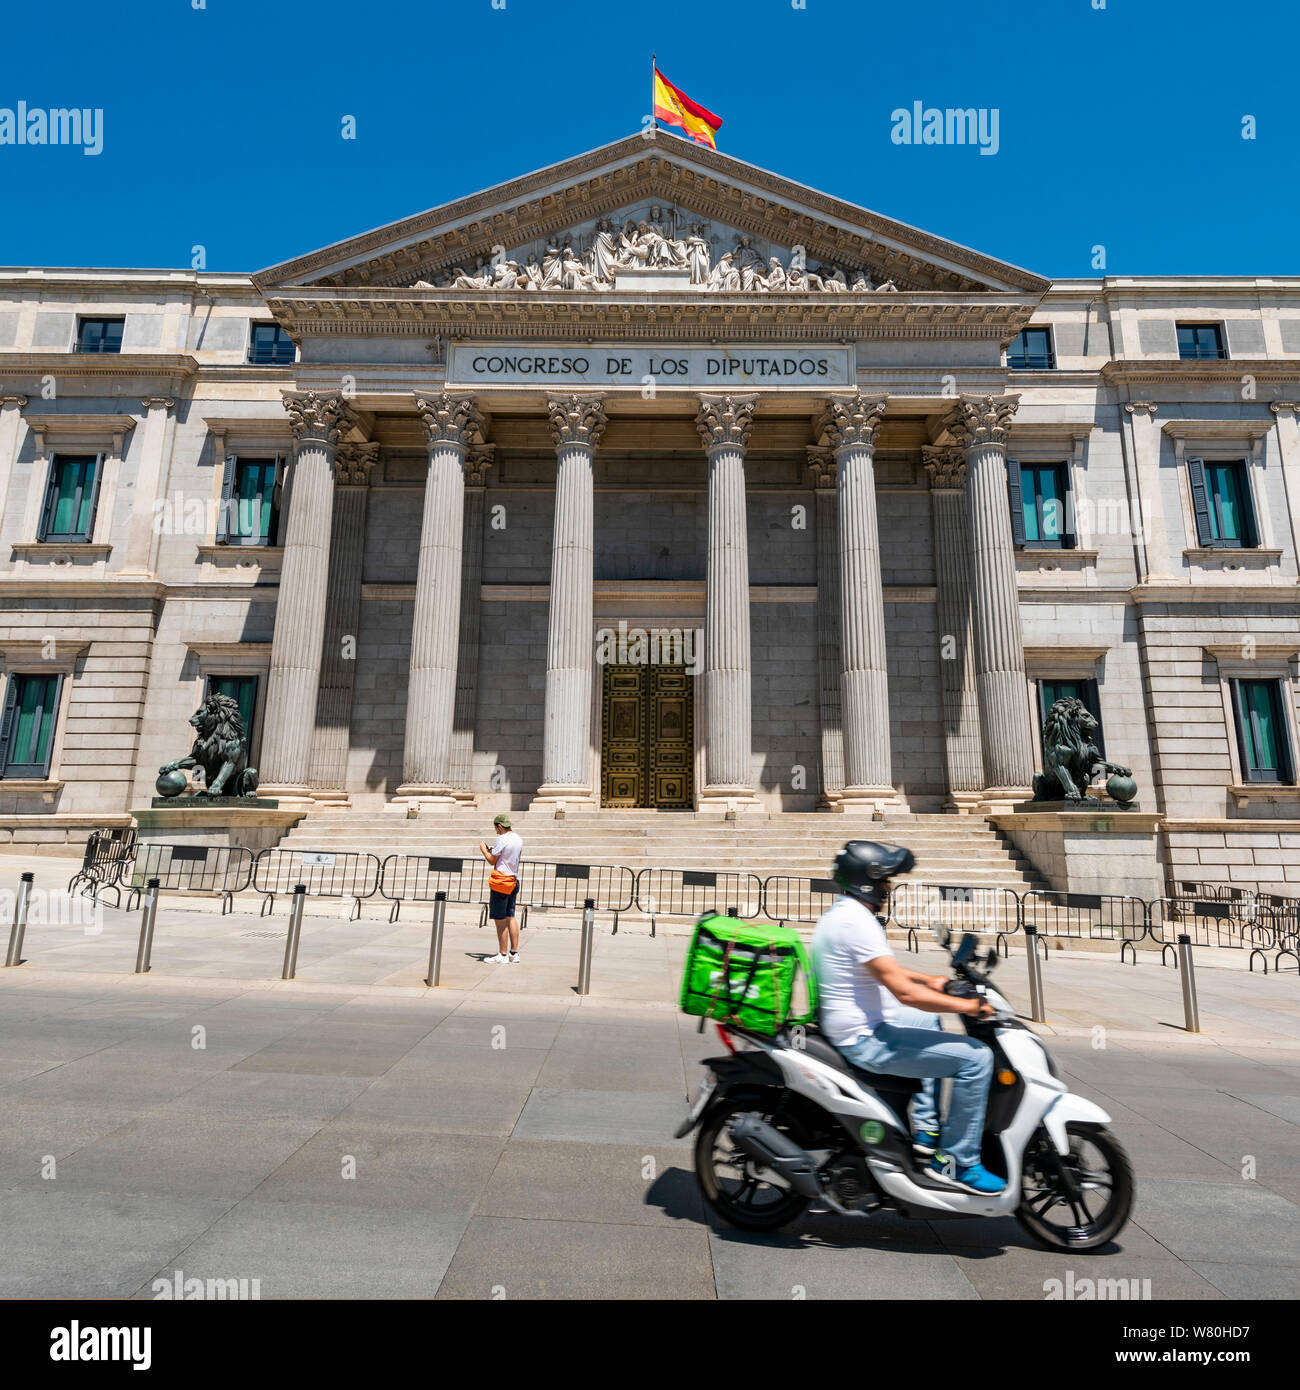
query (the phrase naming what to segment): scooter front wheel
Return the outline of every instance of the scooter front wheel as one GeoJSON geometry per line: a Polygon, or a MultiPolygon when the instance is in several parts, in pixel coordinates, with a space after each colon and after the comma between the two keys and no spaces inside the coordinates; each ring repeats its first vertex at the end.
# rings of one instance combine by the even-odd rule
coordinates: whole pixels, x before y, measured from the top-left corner
{"type": "Polygon", "coordinates": [[[1015,1216],[1025,1230],[1042,1244],[1053,1250],[1083,1252],[1097,1249],[1111,1242],[1128,1221],[1134,1197],[1134,1181],[1130,1161],[1120,1143],[1102,1126],[1068,1122],[1069,1155],[1060,1155],[1044,1130],[1037,1132],[1026,1151],[1022,1179],[1022,1203],[1015,1216]]]}
{"type": "Polygon", "coordinates": [[[761,1177],[755,1160],[738,1150],[730,1138],[727,1124],[737,1116],[754,1113],[801,1145],[806,1143],[802,1127],[781,1111],[780,1092],[757,1090],[750,1092],[733,1092],[715,1102],[703,1119],[695,1144],[695,1169],[704,1196],[711,1209],[728,1224],[745,1230],[766,1231],[783,1227],[803,1213],[809,1201],[789,1186],[761,1177]]]}

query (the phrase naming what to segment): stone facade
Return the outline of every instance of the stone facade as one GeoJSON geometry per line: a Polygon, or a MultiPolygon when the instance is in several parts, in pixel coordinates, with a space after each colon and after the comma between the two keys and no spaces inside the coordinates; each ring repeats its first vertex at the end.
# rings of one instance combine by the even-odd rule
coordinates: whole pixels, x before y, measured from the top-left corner
{"type": "Polygon", "coordinates": [[[63,839],[147,805],[158,765],[185,750],[188,718],[210,677],[256,676],[252,758],[284,804],[315,812],[340,807],[602,801],[603,683],[597,635],[620,625],[698,634],[691,797],[697,807],[1007,814],[1040,766],[1038,682],[1094,682],[1108,758],[1132,765],[1167,880],[1216,881],[1300,893],[1297,682],[1300,677],[1300,278],[1118,278],[1048,281],[663,134],[634,138],[250,277],[199,272],[0,271],[0,678],[62,675],[47,771],[0,777],[0,839],[63,839]],[[1073,506],[1070,546],[1041,545],[1015,534],[1007,463],[1061,465],[1073,506]],[[219,534],[229,458],[278,460],[275,534],[232,545],[219,534]],[[1277,780],[1252,780],[1238,732],[1234,681],[1274,682],[1289,756],[1277,780]],[[1254,525],[1247,544],[1208,544],[1198,523],[1195,460],[1238,463],[1254,525]],[[56,461],[94,457],[98,492],[88,535],[40,539],[56,461]],[[602,262],[600,221],[650,221],[648,262],[602,262]],[[675,262],[673,231],[699,223],[714,284],[675,262]],[[124,319],[120,353],[76,351],[84,318],[124,319]],[[1215,325],[1222,357],[1180,358],[1180,324],[1215,325]],[[253,324],[282,327],[293,360],[250,361],[253,324]],[[538,256],[540,291],[482,269],[499,244],[518,267],[538,256]],[[546,247],[573,241],[569,279],[546,283],[546,247]],[[1026,327],[1048,358],[1017,365],[1026,327]]]}

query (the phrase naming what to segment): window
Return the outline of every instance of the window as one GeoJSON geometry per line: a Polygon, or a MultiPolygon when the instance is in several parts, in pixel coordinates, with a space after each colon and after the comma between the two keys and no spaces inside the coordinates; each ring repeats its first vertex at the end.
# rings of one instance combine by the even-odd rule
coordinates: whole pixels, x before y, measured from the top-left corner
{"type": "Polygon", "coordinates": [[[1070,490],[1069,465],[1063,462],[1029,463],[1007,460],[1007,469],[1014,542],[1019,545],[1040,548],[1075,548],[1076,540],[1073,530],[1073,505],[1070,490]]]}
{"type": "Polygon", "coordinates": [[[82,318],[79,322],[77,348],[78,353],[120,353],[122,342],[124,323],[124,318],[82,318]]]}
{"type": "Polygon", "coordinates": [[[1190,324],[1180,323],[1176,325],[1179,358],[1185,360],[1222,359],[1227,356],[1223,346],[1221,327],[1217,324],[1190,324]]]}
{"type": "Polygon", "coordinates": [[[1199,545],[1205,548],[1255,548],[1259,543],[1245,460],[1211,461],[1193,458],[1188,460],[1189,480],[1199,545]]]}
{"type": "Polygon", "coordinates": [[[256,675],[210,675],[206,678],[204,695],[222,694],[232,698],[238,705],[247,743],[251,748],[258,679],[256,675]]]}
{"type": "Polygon", "coordinates": [[[295,359],[295,347],[290,337],[278,323],[253,323],[251,329],[248,363],[255,365],[291,365],[295,359]]]}
{"type": "Polygon", "coordinates": [[[37,533],[37,540],[64,543],[86,543],[92,540],[102,468],[103,455],[55,455],[51,462],[44,501],[37,533]]]}
{"type": "Polygon", "coordinates": [[[1290,783],[1295,779],[1283,702],[1283,682],[1276,680],[1233,679],[1231,683],[1237,735],[1243,773],[1247,782],[1290,783]]]}
{"type": "Polygon", "coordinates": [[[53,750],[55,729],[63,678],[62,674],[44,675],[15,673],[10,676],[6,688],[0,727],[0,777],[44,780],[48,776],[53,750]]]}
{"type": "Polygon", "coordinates": [[[1007,364],[1009,368],[1021,370],[1050,370],[1055,368],[1051,329],[1047,327],[1032,327],[1024,329],[1012,342],[1007,353],[1007,364]]]}
{"type": "Polygon", "coordinates": [[[1089,736],[1104,758],[1104,750],[1098,694],[1098,685],[1096,679],[1084,679],[1066,680],[1053,679],[1038,681],[1040,716],[1040,727],[1054,703],[1059,699],[1078,698],[1097,722],[1097,729],[1089,736]]]}
{"type": "Polygon", "coordinates": [[[274,544],[277,533],[284,461],[281,456],[249,458],[233,456],[226,458],[217,541],[226,544],[263,545],[274,544]]]}

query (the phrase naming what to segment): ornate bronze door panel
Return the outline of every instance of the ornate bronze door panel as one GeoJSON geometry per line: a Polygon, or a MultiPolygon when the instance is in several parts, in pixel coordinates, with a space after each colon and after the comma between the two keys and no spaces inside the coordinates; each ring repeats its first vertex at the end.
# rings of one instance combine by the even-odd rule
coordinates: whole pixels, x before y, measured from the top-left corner
{"type": "Polygon", "coordinates": [[[681,667],[651,665],[603,666],[601,778],[603,806],[667,809],[692,809],[693,803],[694,732],[693,727],[693,678],[681,667]]]}

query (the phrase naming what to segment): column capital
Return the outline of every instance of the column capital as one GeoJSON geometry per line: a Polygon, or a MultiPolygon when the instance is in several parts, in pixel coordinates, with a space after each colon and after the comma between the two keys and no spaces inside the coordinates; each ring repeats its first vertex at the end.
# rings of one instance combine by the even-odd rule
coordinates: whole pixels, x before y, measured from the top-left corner
{"type": "Polygon", "coordinates": [[[340,393],[321,394],[311,391],[297,393],[285,393],[284,406],[290,418],[290,426],[295,442],[314,441],[335,446],[351,423],[351,415],[340,393]]]}
{"type": "Polygon", "coordinates": [[[960,399],[946,423],[958,446],[967,449],[991,445],[1005,448],[1011,421],[1018,408],[1020,396],[1016,394],[996,397],[991,395],[966,397],[960,399]]]}
{"type": "Polygon", "coordinates": [[[584,445],[594,450],[607,426],[608,420],[603,403],[603,397],[584,397],[571,395],[547,399],[547,409],[556,449],[573,445],[584,445]]]}
{"type": "Polygon", "coordinates": [[[1276,416],[1280,416],[1284,413],[1290,413],[1294,415],[1300,415],[1300,402],[1283,400],[1269,402],[1269,409],[1276,416]]]}
{"type": "Polygon", "coordinates": [[[379,459],[380,447],[379,443],[354,443],[344,442],[339,445],[336,451],[334,463],[336,485],[363,487],[368,485],[370,474],[379,459]]]}
{"type": "Polygon", "coordinates": [[[165,396],[142,396],[140,402],[147,413],[157,408],[169,413],[174,406],[176,401],[172,398],[165,396]]]}
{"type": "Polygon", "coordinates": [[[833,490],[837,483],[837,463],[834,452],[830,447],[817,444],[806,446],[807,460],[807,479],[816,490],[833,490]]]}
{"type": "Polygon", "coordinates": [[[873,446],[876,428],[886,411],[887,403],[884,399],[869,400],[858,393],[848,397],[832,397],[828,402],[827,408],[819,422],[819,431],[836,451],[849,447],[873,446]]]}
{"type": "Polygon", "coordinates": [[[756,397],[724,396],[700,396],[700,407],[696,417],[696,425],[707,452],[722,447],[745,449],[748,443],[756,404],[756,397]]]}
{"type": "Polygon", "coordinates": [[[495,444],[478,444],[470,446],[467,450],[464,465],[464,482],[467,487],[485,487],[487,471],[494,465],[496,448],[495,444]]]}
{"type": "Polygon", "coordinates": [[[1135,416],[1140,413],[1144,413],[1153,418],[1157,412],[1157,403],[1147,400],[1126,402],[1123,409],[1131,416],[1135,416]]]}
{"type": "Polygon", "coordinates": [[[20,394],[9,393],[0,395],[0,407],[12,407],[21,411],[28,403],[28,397],[20,394]]]}
{"type": "Polygon", "coordinates": [[[961,491],[965,489],[967,468],[963,450],[959,446],[923,446],[922,452],[925,470],[929,477],[929,483],[931,491],[961,491]]]}
{"type": "Polygon", "coordinates": [[[434,397],[426,397],[414,392],[416,408],[424,426],[428,445],[443,444],[465,447],[481,437],[483,425],[482,416],[472,398],[452,395],[444,393],[434,397]]]}

